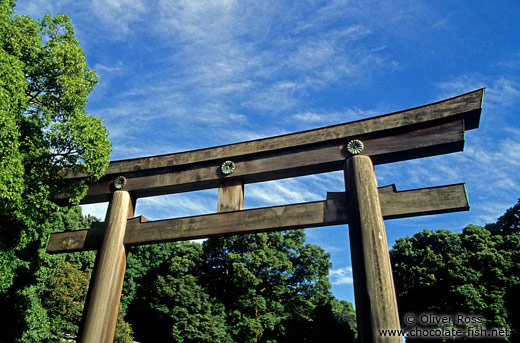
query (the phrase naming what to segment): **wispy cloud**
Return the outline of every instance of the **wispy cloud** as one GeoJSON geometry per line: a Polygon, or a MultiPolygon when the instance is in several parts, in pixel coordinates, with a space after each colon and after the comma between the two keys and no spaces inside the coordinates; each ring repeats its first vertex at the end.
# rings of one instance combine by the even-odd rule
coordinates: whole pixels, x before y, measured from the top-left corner
{"type": "Polygon", "coordinates": [[[330,125],[348,122],[366,118],[379,114],[376,110],[363,110],[355,108],[348,108],[341,111],[329,111],[325,110],[319,111],[307,111],[294,114],[290,119],[296,125],[305,127],[306,126],[313,127],[330,125]]]}
{"type": "Polygon", "coordinates": [[[262,129],[258,128],[256,130],[252,128],[251,129],[241,128],[229,128],[226,132],[226,137],[230,140],[229,143],[234,142],[232,143],[253,140],[292,133],[277,126],[272,127],[263,127],[262,129]]]}
{"type": "Polygon", "coordinates": [[[139,22],[143,20],[143,16],[147,13],[147,6],[140,0],[111,0],[107,1],[97,0],[93,0],[91,4],[92,12],[98,17],[102,24],[106,26],[112,33],[106,38],[113,39],[121,39],[131,32],[139,22]]]}
{"type": "Polygon", "coordinates": [[[329,272],[329,279],[331,280],[331,284],[336,286],[343,285],[348,285],[353,283],[352,271],[352,267],[343,267],[345,268],[331,269],[329,272]]]}
{"type": "Polygon", "coordinates": [[[198,1],[163,1],[158,2],[159,12],[156,30],[171,41],[172,48],[182,44],[183,48],[172,57],[183,70],[188,82],[197,85],[198,94],[205,98],[209,95],[227,94],[223,102],[231,101],[238,95],[242,96],[241,104],[250,108],[279,112],[299,105],[299,97],[304,96],[307,89],[317,89],[346,77],[359,81],[366,78],[367,73],[393,64],[379,51],[356,44],[358,40],[370,34],[370,30],[360,24],[350,25],[346,21],[335,27],[326,27],[325,23],[330,16],[340,18],[342,13],[348,13],[348,5],[341,6],[341,12],[320,11],[320,5],[293,7],[277,2],[247,3],[231,1],[216,2],[198,1]],[[294,20],[303,17],[316,18],[313,24],[303,29],[297,26],[301,23],[294,20]]]}
{"type": "Polygon", "coordinates": [[[25,14],[34,18],[40,18],[44,12],[48,13],[55,14],[56,10],[60,5],[60,1],[44,0],[31,0],[33,1],[22,2],[18,1],[18,3],[15,9],[18,12],[22,12],[24,16],[25,14]]]}
{"type": "Polygon", "coordinates": [[[254,207],[290,204],[311,201],[322,200],[324,196],[316,193],[309,188],[309,185],[297,179],[285,179],[283,180],[271,181],[254,184],[246,185],[245,194],[247,201],[252,203],[254,207]]]}
{"type": "Polygon", "coordinates": [[[100,74],[105,75],[121,74],[124,70],[122,61],[116,61],[118,62],[114,65],[105,65],[100,63],[96,63],[93,68],[93,69],[98,75],[99,76],[100,74]]]}
{"type": "Polygon", "coordinates": [[[506,58],[501,61],[497,62],[499,66],[504,67],[510,70],[516,70],[520,69],[520,51],[513,54],[513,55],[506,58]]]}
{"type": "Polygon", "coordinates": [[[138,200],[136,208],[137,210],[136,215],[142,215],[151,220],[155,220],[166,219],[212,213],[216,212],[217,202],[217,194],[215,190],[192,192],[189,195],[184,193],[171,195],[143,198],[138,200]]]}

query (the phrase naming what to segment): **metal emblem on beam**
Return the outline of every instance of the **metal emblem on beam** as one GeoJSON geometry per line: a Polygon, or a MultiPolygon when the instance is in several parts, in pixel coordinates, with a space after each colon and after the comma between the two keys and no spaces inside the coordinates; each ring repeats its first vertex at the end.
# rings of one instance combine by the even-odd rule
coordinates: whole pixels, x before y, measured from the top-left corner
{"type": "Polygon", "coordinates": [[[233,173],[235,170],[235,163],[232,161],[228,160],[228,161],[223,162],[220,168],[221,172],[225,175],[229,175],[233,173]]]}
{"type": "Polygon", "coordinates": [[[349,142],[346,147],[347,151],[352,155],[356,155],[360,154],[363,150],[364,149],[364,145],[360,140],[356,139],[349,141],[349,142]]]}
{"type": "Polygon", "coordinates": [[[127,180],[124,176],[119,176],[114,180],[113,185],[116,190],[120,190],[123,189],[126,184],[127,180]]]}

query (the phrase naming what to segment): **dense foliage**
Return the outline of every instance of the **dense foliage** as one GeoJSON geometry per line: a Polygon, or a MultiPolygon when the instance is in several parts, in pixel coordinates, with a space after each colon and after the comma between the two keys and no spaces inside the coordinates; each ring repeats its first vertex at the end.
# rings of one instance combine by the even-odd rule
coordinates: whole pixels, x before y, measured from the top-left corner
{"type": "MultiPolygon", "coordinates": [[[[27,328],[22,337],[10,336],[4,336],[0,341],[10,342],[18,339],[29,342],[41,342],[48,338],[57,341],[66,338],[74,338],[77,334],[95,258],[95,252],[90,251],[57,255],[46,255],[42,262],[39,272],[42,276],[38,278],[37,283],[32,286],[40,314],[37,318],[40,321],[27,328]],[[45,327],[45,330],[36,331],[40,327],[45,327]]],[[[76,206],[69,209],[60,209],[50,217],[50,222],[53,231],[62,230],[68,231],[89,228],[95,218],[82,216],[80,208],[76,206]]],[[[133,333],[130,326],[123,318],[123,310],[119,314],[114,341],[118,343],[133,343],[133,333]]]]}
{"type": "Polygon", "coordinates": [[[208,239],[201,245],[197,243],[182,243],[137,248],[135,255],[129,257],[129,268],[144,269],[143,264],[151,260],[154,265],[146,272],[133,272],[125,284],[125,298],[134,297],[127,309],[127,319],[132,324],[137,341],[148,342],[160,341],[183,342],[331,342],[353,341],[355,316],[351,303],[337,301],[331,294],[327,277],[330,264],[328,255],[320,248],[306,243],[303,231],[287,231],[289,232],[237,236],[229,238],[208,239]],[[140,260],[141,256],[148,260],[140,260]]]}
{"type": "Polygon", "coordinates": [[[490,224],[485,227],[470,225],[460,233],[453,233],[447,230],[439,230],[435,231],[425,230],[410,237],[397,240],[391,252],[394,276],[398,298],[399,309],[402,315],[412,312],[417,314],[430,312],[438,314],[455,314],[459,313],[481,315],[484,319],[483,326],[487,328],[508,328],[512,330],[511,342],[518,341],[520,325],[520,299],[516,294],[520,286],[520,231],[518,226],[520,207],[520,202],[509,210],[494,224],[490,224]]]}
{"type": "MultiPolygon", "coordinates": [[[[329,256],[321,248],[306,244],[303,231],[240,236],[207,240],[203,244],[187,242],[133,247],[128,257],[119,321],[116,331],[116,342],[132,342],[133,331],[138,342],[323,342],[353,342],[355,335],[355,314],[351,303],[336,300],[331,294],[327,276],[330,265],[329,256]],[[124,314],[128,323],[121,318],[124,314]]],[[[63,254],[52,276],[37,289],[53,339],[76,336],[94,258],[93,252],[63,254]]],[[[65,227],[76,224],[79,229],[89,224],[92,218],[82,218],[79,211],[73,209],[56,215],[56,223],[65,227]]]]}
{"type": "MultiPolygon", "coordinates": [[[[52,214],[60,211],[52,202],[53,195],[64,186],[63,178],[67,170],[90,174],[90,181],[99,178],[107,167],[110,148],[107,133],[100,120],[85,113],[86,98],[97,82],[96,74],[87,67],[84,54],[74,36],[72,24],[67,16],[45,17],[37,21],[28,17],[21,17],[14,14],[14,1],[0,1],[0,262],[0,306],[2,310],[0,321],[8,330],[2,330],[0,341],[10,342],[19,341],[33,342],[50,335],[50,328],[37,291],[39,287],[52,273],[47,267],[56,265],[42,252],[49,232],[53,230],[52,214]]],[[[86,190],[85,181],[78,181],[70,184],[68,191],[78,200],[86,190]]]]}

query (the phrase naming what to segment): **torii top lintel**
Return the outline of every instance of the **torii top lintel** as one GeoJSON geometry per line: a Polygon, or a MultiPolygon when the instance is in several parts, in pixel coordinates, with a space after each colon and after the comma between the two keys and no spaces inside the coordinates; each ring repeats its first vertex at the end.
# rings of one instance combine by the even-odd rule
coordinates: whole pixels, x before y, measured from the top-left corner
{"type": "MultiPolygon", "coordinates": [[[[343,168],[343,163],[348,154],[345,147],[350,140],[359,139],[365,144],[362,154],[370,156],[374,164],[380,164],[461,151],[464,144],[464,131],[479,127],[484,88],[475,91],[442,101],[402,111],[357,121],[291,134],[192,151],[111,162],[104,176],[97,182],[90,185],[88,193],[81,204],[108,201],[113,190],[114,180],[119,176],[123,176],[127,179],[124,188],[133,194],[135,198],[205,189],[218,187],[224,179],[237,179],[245,183],[258,182],[339,170],[343,168]],[[221,164],[227,160],[233,161],[235,168],[231,174],[227,175],[221,171],[221,164]]],[[[64,200],[69,197],[65,194],[60,194],[57,200],[64,200]]],[[[74,175],[69,178],[85,177],[85,175],[74,175]]]]}

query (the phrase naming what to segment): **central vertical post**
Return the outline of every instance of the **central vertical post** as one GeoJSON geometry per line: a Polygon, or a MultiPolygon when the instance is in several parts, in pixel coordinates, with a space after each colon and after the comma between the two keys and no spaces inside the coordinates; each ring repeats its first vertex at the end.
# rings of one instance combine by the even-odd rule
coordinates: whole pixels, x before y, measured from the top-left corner
{"type": "Polygon", "coordinates": [[[227,180],[221,182],[219,186],[218,195],[218,201],[217,212],[227,212],[231,211],[242,210],[244,206],[244,185],[242,181],[238,180],[233,180],[229,181],[227,180]]]}
{"type": "Polygon", "coordinates": [[[379,329],[400,329],[398,311],[385,228],[380,205],[376,178],[373,164],[368,156],[356,155],[346,159],[345,172],[345,177],[349,223],[350,246],[352,262],[355,296],[356,311],[359,337],[362,343],[383,342],[401,343],[401,337],[381,337],[379,329]]]}
{"type": "Polygon", "coordinates": [[[105,232],[102,245],[98,251],[86,301],[79,336],[79,343],[109,343],[113,342],[126,263],[126,255],[124,241],[127,219],[133,216],[134,206],[130,194],[126,191],[118,190],[113,193],[107,214],[105,232]]]}

